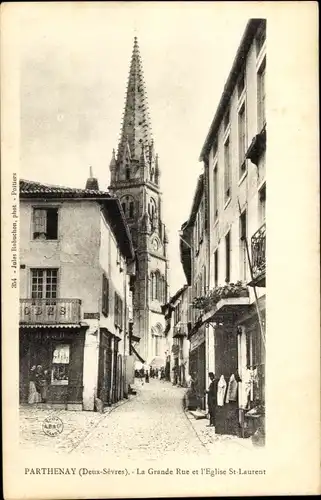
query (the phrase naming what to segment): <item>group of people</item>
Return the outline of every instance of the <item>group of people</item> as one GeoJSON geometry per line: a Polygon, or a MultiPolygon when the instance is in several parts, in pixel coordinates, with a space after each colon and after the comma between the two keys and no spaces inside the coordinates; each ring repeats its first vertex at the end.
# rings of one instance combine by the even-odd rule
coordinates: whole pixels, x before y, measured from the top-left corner
{"type": "Polygon", "coordinates": [[[149,383],[151,377],[152,378],[161,380],[165,380],[165,371],[163,367],[159,368],[161,369],[151,367],[147,368],[142,367],[140,370],[135,370],[135,377],[139,379],[143,386],[144,382],[149,383]]]}
{"type": "Polygon", "coordinates": [[[47,398],[49,383],[49,377],[50,377],[48,369],[44,369],[42,365],[33,365],[30,370],[29,387],[29,392],[28,403],[31,404],[44,402],[47,402],[47,398]]]}

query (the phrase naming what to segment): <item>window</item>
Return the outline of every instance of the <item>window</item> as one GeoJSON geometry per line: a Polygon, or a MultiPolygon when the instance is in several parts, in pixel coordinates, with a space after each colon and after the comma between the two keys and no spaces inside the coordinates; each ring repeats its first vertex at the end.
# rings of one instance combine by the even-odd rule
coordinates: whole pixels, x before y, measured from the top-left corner
{"type": "Polygon", "coordinates": [[[230,158],[230,138],[228,137],[224,145],[224,158],[225,166],[224,164],[225,172],[224,181],[225,201],[226,201],[230,198],[231,194],[231,174],[230,169],[231,171],[230,158]]]}
{"type": "Polygon", "coordinates": [[[218,248],[214,253],[214,286],[217,287],[218,285],[218,263],[219,265],[218,259],[219,255],[218,254],[218,248]]]}
{"type": "Polygon", "coordinates": [[[257,57],[258,57],[264,44],[266,40],[266,21],[265,19],[262,23],[262,24],[258,30],[256,37],[255,44],[256,42],[256,51],[257,57]]]}
{"type": "Polygon", "coordinates": [[[48,240],[57,240],[58,234],[58,208],[33,208],[33,239],[48,240]]]}
{"type": "Polygon", "coordinates": [[[69,369],[70,349],[70,345],[66,344],[57,344],[54,349],[53,354],[52,360],[51,383],[53,385],[68,385],[69,369]]]}
{"type": "Polygon", "coordinates": [[[247,252],[246,248],[247,228],[247,214],[244,210],[240,217],[240,272],[241,280],[246,281],[247,277],[247,252]]]}
{"type": "Polygon", "coordinates": [[[155,336],[155,356],[160,356],[160,343],[161,337],[157,336],[155,336]]]}
{"type": "Polygon", "coordinates": [[[126,180],[130,180],[130,170],[129,166],[126,166],[125,173],[126,180]]]}
{"type": "Polygon", "coordinates": [[[265,222],[266,212],[266,186],[264,183],[264,185],[259,191],[259,218],[261,225],[265,222]]]}
{"type": "Polygon", "coordinates": [[[231,255],[230,257],[231,249],[231,243],[230,239],[231,239],[230,233],[229,231],[225,238],[225,242],[226,262],[226,267],[225,280],[228,284],[230,281],[230,274],[231,268],[230,270],[231,262],[231,255]]]}
{"type": "Polygon", "coordinates": [[[105,274],[103,274],[102,281],[102,314],[107,317],[109,313],[109,281],[105,274]]]}
{"type": "Polygon", "coordinates": [[[216,162],[216,165],[214,167],[214,181],[213,179],[214,185],[214,204],[213,202],[214,208],[214,221],[216,221],[218,217],[218,165],[216,162]]]}
{"type": "Polygon", "coordinates": [[[213,144],[213,157],[214,159],[217,153],[217,140],[216,138],[213,144]]]}
{"type": "Polygon", "coordinates": [[[162,276],[158,270],[155,272],[151,272],[150,285],[150,296],[151,300],[157,300],[163,303],[165,302],[166,296],[166,282],[164,276],[162,276]]]}
{"type": "Polygon", "coordinates": [[[246,150],[246,120],[245,105],[245,101],[239,111],[238,118],[238,122],[239,156],[239,177],[241,178],[245,171],[246,167],[246,162],[245,158],[246,150]]]}
{"type": "Polygon", "coordinates": [[[245,89],[245,70],[243,70],[240,77],[238,81],[237,87],[238,93],[238,98],[240,98],[242,94],[245,89]]]}
{"type": "MultiPolygon", "coordinates": [[[[36,299],[53,299],[57,298],[57,289],[58,273],[58,269],[31,269],[31,298],[36,299]]],[[[53,301],[48,301],[51,303],[53,301]]]]}
{"type": "Polygon", "coordinates": [[[226,131],[229,125],[230,121],[230,109],[228,109],[225,114],[224,119],[224,131],[226,131]]]}
{"type": "Polygon", "coordinates": [[[258,124],[258,133],[262,130],[266,124],[266,120],[265,87],[265,72],[266,64],[264,60],[257,74],[257,102],[258,124]]]}
{"type": "Polygon", "coordinates": [[[148,213],[150,220],[152,230],[154,230],[156,226],[156,216],[157,212],[156,207],[156,203],[154,199],[152,198],[150,198],[148,205],[148,213]]]}
{"type": "Polygon", "coordinates": [[[121,203],[122,207],[125,217],[129,218],[130,219],[134,218],[135,212],[135,207],[134,200],[132,196],[126,196],[121,199],[121,203]]]}
{"type": "Polygon", "coordinates": [[[201,293],[205,295],[207,290],[206,283],[206,268],[207,267],[203,266],[202,273],[202,289],[201,293]]]}
{"type": "Polygon", "coordinates": [[[114,320],[115,326],[119,327],[121,330],[123,327],[123,302],[119,295],[115,291],[114,300],[114,320]]]}

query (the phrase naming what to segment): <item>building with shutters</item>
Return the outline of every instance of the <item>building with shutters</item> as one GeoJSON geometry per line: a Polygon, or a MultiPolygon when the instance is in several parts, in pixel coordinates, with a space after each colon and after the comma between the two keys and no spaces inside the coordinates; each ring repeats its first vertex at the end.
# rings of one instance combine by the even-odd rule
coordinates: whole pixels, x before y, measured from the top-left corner
{"type": "Polygon", "coordinates": [[[186,284],[176,292],[162,308],[166,323],[166,365],[165,370],[166,378],[175,385],[186,387],[189,373],[189,355],[190,343],[188,339],[191,326],[190,310],[191,294],[191,287],[186,284]]]}
{"type": "Polygon", "coordinates": [[[128,387],[133,375],[133,363],[130,353],[129,327],[134,267],[134,252],[130,233],[119,200],[108,193],[99,190],[97,181],[91,174],[85,189],[78,189],[47,185],[32,181],[20,180],[20,402],[25,404],[38,402],[70,409],[94,410],[98,397],[105,405],[110,405],[128,394],[128,387]],[[37,379],[40,398],[33,391],[37,379]]]}
{"type": "Polygon", "coordinates": [[[206,401],[205,392],[207,385],[208,357],[207,359],[208,347],[208,342],[207,331],[204,325],[200,323],[201,312],[192,306],[193,301],[206,294],[208,289],[209,269],[208,244],[209,239],[208,234],[207,211],[207,192],[205,186],[205,179],[203,173],[198,178],[189,219],[183,224],[181,229],[180,244],[181,260],[187,281],[190,286],[190,312],[189,316],[191,325],[188,334],[188,338],[190,342],[189,363],[189,372],[193,380],[199,407],[204,410],[206,406],[206,401]]]}
{"type": "Polygon", "coordinates": [[[160,186],[160,165],[152,134],[142,67],[137,38],[135,38],[131,60],[123,119],[117,153],[113,152],[110,167],[110,184],[109,189],[119,198],[129,226],[136,256],[136,277],[133,295],[133,334],[135,338],[140,338],[137,348],[139,359],[149,365],[165,365],[165,324],[161,309],[162,305],[167,302],[168,294],[168,266],[167,249],[168,241],[165,227],[162,217],[162,196],[160,186]]]}
{"type": "MultiPolygon", "coordinates": [[[[182,225],[181,248],[181,259],[186,276],[190,278],[192,289],[192,328],[190,334],[190,373],[197,379],[199,399],[207,385],[207,372],[212,371],[219,378],[224,377],[228,388],[229,383],[234,377],[237,382],[237,397],[229,399],[227,389],[223,403],[217,410],[215,433],[248,435],[253,434],[258,427],[264,432],[265,394],[265,355],[266,243],[265,208],[266,200],[266,125],[265,90],[266,66],[266,21],[262,19],[251,19],[247,25],[200,155],[204,168],[198,182],[189,220],[182,225]]],[[[201,409],[206,404],[199,400],[198,404],[201,409]]]]}

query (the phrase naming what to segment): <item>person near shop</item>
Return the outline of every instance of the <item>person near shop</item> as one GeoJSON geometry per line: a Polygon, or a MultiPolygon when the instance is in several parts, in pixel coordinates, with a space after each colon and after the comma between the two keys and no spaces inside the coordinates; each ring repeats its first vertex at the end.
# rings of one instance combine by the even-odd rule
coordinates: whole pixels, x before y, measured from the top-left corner
{"type": "Polygon", "coordinates": [[[210,383],[209,387],[207,391],[204,391],[207,393],[208,405],[208,410],[210,418],[210,422],[208,426],[211,427],[215,427],[215,416],[217,401],[217,389],[218,381],[215,377],[214,373],[210,371],[209,375],[210,383]]]}
{"type": "Polygon", "coordinates": [[[36,365],[33,365],[30,370],[29,385],[28,404],[32,404],[39,403],[41,400],[40,392],[38,392],[36,385],[36,365]]]}
{"type": "Polygon", "coordinates": [[[35,372],[35,385],[38,393],[39,393],[41,402],[47,402],[48,386],[49,386],[48,379],[48,370],[44,370],[42,366],[43,365],[37,365],[35,372]]]}

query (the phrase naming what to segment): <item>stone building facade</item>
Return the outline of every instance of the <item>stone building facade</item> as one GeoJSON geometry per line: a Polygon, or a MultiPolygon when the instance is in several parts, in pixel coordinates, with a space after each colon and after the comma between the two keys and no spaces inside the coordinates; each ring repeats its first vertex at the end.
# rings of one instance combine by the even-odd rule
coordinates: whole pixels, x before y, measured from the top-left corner
{"type": "Polygon", "coordinates": [[[130,68],[124,113],[120,139],[117,152],[113,151],[110,167],[110,191],[116,194],[120,201],[129,226],[136,255],[136,278],[133,296],[133,320],[134,336],[140,339],[137,349],[142,359],[148,364],[152,363],[155,357],[165,359],[164,319],[161,312],[161,305],[167,301],[168,293],[168,268],[167,249],[168,241],[165,226],[162,219],[162,195],[160,189],[160,169],[158,156],[156,152],[152,135],[141,59],[138,46],[137,38],[135,38],[130,68]]]}
{"type": "Polygon", "coordinates": [[[99,191],[97,181],[92,178],[87,181],[87,189],[78,189],[47,185],[31,181],[20,181],[20,397],[21,404],[30,402],[30,384],[36,375],[34,367],[40,365],[46,374],[40,374],[47,391],[39,402],[74,409],[94,410],[97,397],[106,405],[112,404],[128,394],[128,387],[133,374],[129,345],[129,311],[131,307],[131,277],[134,273],[134,253],[130,233],[118,199],[105,192],[99,191]]]}

